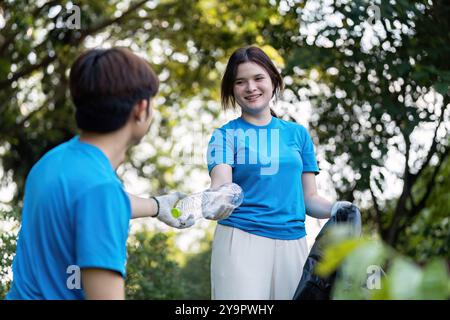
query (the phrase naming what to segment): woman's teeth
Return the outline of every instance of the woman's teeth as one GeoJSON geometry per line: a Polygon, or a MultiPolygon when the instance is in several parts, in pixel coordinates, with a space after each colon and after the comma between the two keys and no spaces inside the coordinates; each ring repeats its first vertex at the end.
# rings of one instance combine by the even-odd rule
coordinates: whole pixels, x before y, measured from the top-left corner
{"type": "Polygon", "coordinates": [[[251,101],[255,100],[261,96],[261,94],[257,95],[254,95],[246,97],[245,99],[251,101]]]}

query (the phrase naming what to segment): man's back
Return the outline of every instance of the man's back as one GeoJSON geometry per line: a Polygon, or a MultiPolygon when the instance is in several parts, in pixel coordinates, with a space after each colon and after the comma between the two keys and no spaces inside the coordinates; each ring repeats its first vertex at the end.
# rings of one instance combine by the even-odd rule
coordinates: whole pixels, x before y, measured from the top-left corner
{"type": "Polygon", "coordinates": [[[80,287],[81,279],[74,279],[71,275],[80,276],[79,270],[86,267],[113,270],[125,276],[126,250],[126,242],[131,211],[129,200],[108,159],[102,151],[93,145],[81,142],[76,137],[48,152],[31,170],[26,182],[24,204],[22,214],[22,225],[17,246],[17,251],[13,266],[14,280],[7,299],[84,299],[84,292],[80,287]]]}

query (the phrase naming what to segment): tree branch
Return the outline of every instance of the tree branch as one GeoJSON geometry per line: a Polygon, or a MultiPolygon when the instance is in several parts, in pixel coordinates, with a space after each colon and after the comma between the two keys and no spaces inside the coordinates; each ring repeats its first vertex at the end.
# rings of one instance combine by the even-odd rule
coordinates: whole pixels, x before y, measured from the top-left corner
{"type": "Polygon", "coordinates": [[[401,130],[403,137],[404,137],[406,150],[405,151],[405,166],[403,178],[404,183],[402,192],[398,200],[389,229],[387,239],[388,244],[393,245],[396,241],[398,233],[398,227],[401,217],[406,211],[406,202],[409,197],[407,196],[411,194],[410,190],[411,186],[410,183],[411,175],[409,171],[408,160],[409,162],[410,142],[409,137],[401,130]]]}
{"type": "Polygon", "coordinates": [[[436,138],[438,130],[443,120],[446,107],[449,103],[449,99],[447,95],[445,96],[444,97],[444,101],[440,117],[439,118],[438,123],[435,129],[433,137],[433,142],[428,152],[426,159],[422,165],[422,166],[416,174],[411,175],[411,182],[414,183],[420,175],[421,175],[428,165],[432,157],[436,152],[438,143],[436,138]]]}
{"type": "Polygon", "coordinates": [[[375,195],[372,189],[369,184],[369,189],[372,197],[373,205],[374,203],[375,212],[376,214],[375,219],[377,226],[379,234],[383,237],[384,230],[383,229],[381,221],[381,216],[382,214],[378,205],[378,203],[375,195]]]}
{"type": "MultiPolygon", "coordinates": [[[[53,0],[43,4],[41,7],[36,7],[31,14],[32,17],[36,17],[39,16],[43,9],[47,7],[52,6],[60,2],[57,0],[53,0]]],[[[22,28],[18,28],[16,32],[12,34],[7,38],[5,40],[1,45],[0,48],[0,53],[4,53],[3,52],[7,47],[22,30],[20,29],[22,28]]]]}
{"type": "Polygon", "coordinates": [[[394,239],[396,239],[399,233],[403,231],[408,225],[406,222],[415,217],[424,208],[428,199],[431,194],[435,180],[442,164],[445,160],[449,153],[449,148],[446,148],[446,151],[444,151],[443,155],[441,160],[435,168],[433,172],[432,176],[426,187],[426,193],[418,205],[413,207],[411,210],[406,213],[408,219],[403,223],[398,225],[395,235],[394,239]]]}
{"type": "Polygon", "coordinates": [[[31,73],[36,70],[46,66],[58,58],[55,55],[51,57],[49,56],[45,57],[40,63],[36,64],[29,65],[23,69],[17,72],[9,79],[2,81],[0,81],[0,90],[11,85],[12,83],[22,77],[31,73]]]}
{"type": "Polygon", "coordinates": [[[434,170],[432,176],[426,186],[426,190],[425,194],[417,205],[413,207],[413,210],[411,210],[411,213],[414,212],[418,213],[419,212],[424,208],[428,199],[431,194],[434,184],[435,186],[435,181],[439,171],[442,165],[449,153],[450,148],[446,147],[444,152],[443,152],[439,162],[438,163],[434,168],[434,170]]]}
{"type": "MultiPolygon", "coordinates": [[[[424,208],[427,199],[433,188],[433,184],[436,176],[439,169],[437,168],[434,170],[432,178],[427,185],[427,190],[425,195],[415,207],[413,202],[411,210],[407,210],[406,205],[407,198],[411,199],[411,189],[419,174],[413,175],[408,171],[408,165],[410,146],[409,138],[401,131],[406,143],[406,161],[404,175],[404,185],[402,193],[398,201],[391,224],[389,228],[388,243],[392,245],[396,242],[399,232],[405,228],[406,224],[400,225],[401,216],[404,215],[408,217],[413,217],[415,212],[419,212],[415,208],[424,208]]],[[[443,117],[445,107],[448,105],[450,96],[446,95],[444,97],[444,107],[440,116],[443,117]]],[[[448,146],[443,153],[443,160],[448,154],[448,146]]],[[[428,154],[427,159],[430,158],[427,162],[428,164],[435,152],[428,154]]],[[[435,145],[434,149],[437,149],[437,142],[435,138],[434,141],[435,145]]],[[[420,171],[421,174],[426,167],[422,167],[420,171]]],[[[435,134],[436,135],[439,127],[437,127],[435,134]]]]}
{"type": "MultiPolygon", "coordinates": [[[[82,41],[88,36],[96,33],[110,25],[118,23],[148,1],[149,0],[142,0],[132,6],[119,17],[112,19],[105,20],[90,28],[86,29],[82,31],[79,37],[72,38],[69,44],[74,45],[78,44],[82,41]]],[[[45,67],[57,58],[56,54],[52,57],[48,56],[45,58],[38,64],[29,65],[21,70],[17,72],[9,79],[0,82],[0,90],[10,85],[15,81],[24,76],[40,68],[45,67]]]]}
{"type": "Polygon", "coordinates": [[[82,31],[80,39],[84,39],[87,36],[96,33],[110,25],[117,23],[118,23],[137,9],[146,3],[149,0],[142,0],[129,7],[127,11],[126,11],[119,17],[102,21],[96,25],[90,28],[83,31],[82,31]]]}

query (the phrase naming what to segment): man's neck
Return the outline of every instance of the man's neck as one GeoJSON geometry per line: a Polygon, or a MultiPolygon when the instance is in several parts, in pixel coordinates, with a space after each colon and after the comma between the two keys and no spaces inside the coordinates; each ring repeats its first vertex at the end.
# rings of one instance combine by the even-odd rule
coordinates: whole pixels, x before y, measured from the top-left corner
{"type": "Polygon", "coordinates": [[[120,164],[125,160],[125,155],[129,145],[128,137],[119,131],[115,131],[115,132],[104,134],[88,132],[82,132],[79,140],[86,143],[93,145],[99,148],[106,156],[109,160],[113,168],[117,169],[120,164]]]}

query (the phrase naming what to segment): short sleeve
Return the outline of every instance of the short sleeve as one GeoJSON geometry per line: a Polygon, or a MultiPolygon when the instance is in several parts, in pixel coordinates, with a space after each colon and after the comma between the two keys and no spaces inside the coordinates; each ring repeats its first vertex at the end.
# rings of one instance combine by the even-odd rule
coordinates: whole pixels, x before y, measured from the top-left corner
{"type": "Polygon", "coordinates": [[[235,165],[234,138],[234,134],[232,129],[225,130],[224,128],[219,128],[214,131],[208,145],[207,154],[207,162],[209,174],[216,165],[221,164],[228,164],[232,167],[236,166],[235,165]]]}
{"type": "Polygon", "coordinates": [[[111,182],[91,188],[78,197],[75,204],[75,215],[76,257],[77,265],[81,268],[95,268],[106,269],[119,272],[124,278],[126,274],[126,264],[127,258],[126,249],[126,245],[129,229],[129,223],[131,216],[131,208],[129,199],[121,185],[115,182],[111,182]]]}
{"type": "Polygon", "coordinates": [[[302,128],[301,133],[302,137],[301,142],[302,140],[303,144],[301,148],[301,154],[303,165],[303,172],[313,172],[317,175],[319,172],[319,170],[314,150],[314,146],[311,138],[307,130],[303,127],[300,128],[302,128]]]}

